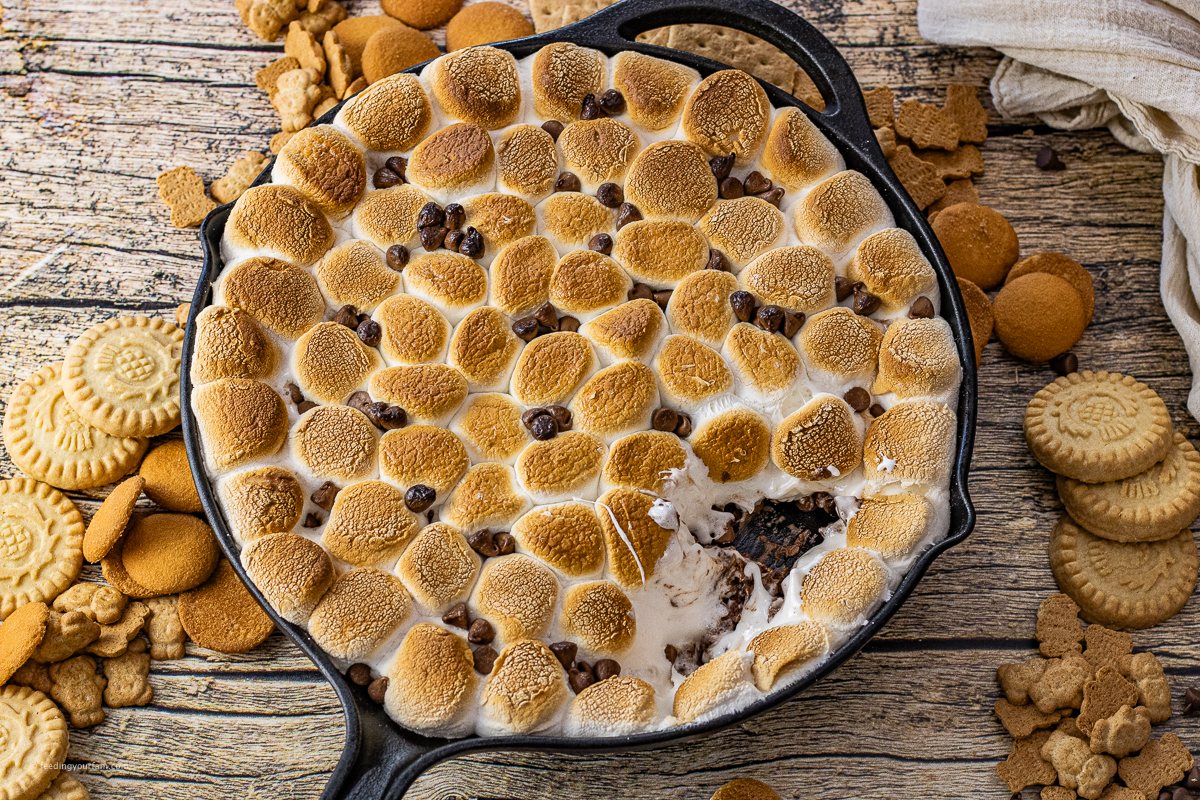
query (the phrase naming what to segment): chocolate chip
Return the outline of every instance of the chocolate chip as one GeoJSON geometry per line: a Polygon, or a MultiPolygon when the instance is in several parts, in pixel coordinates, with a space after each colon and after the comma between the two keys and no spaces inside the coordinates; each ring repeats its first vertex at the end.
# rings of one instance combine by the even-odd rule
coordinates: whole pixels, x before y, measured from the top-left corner
{"type": "Polygon", "coordinates": [[[465,232],[461,230],[451,230],[446,235],[444,242],[445,248],[453,252],[459,251],[466,236],[465,232]]]}
{"type": "Polygon", "coordinates": [[[870,406],[869,411],[872,417],[878,417],[882,416],[886,412],[882,405],[878,403],[875,403],[870,406]]]}
{"type": "Polygon", "coordinates": [[[665,312],[673,292],[672,290],[662,290],[653,292],[653,298],[656,304],[665,312]]]}
{"type": "Polygon", "coordinates": [[[581,184],[579,178],[574,174],[570,172],[562,172],[554,184],[554,192],[579,192],[581,189],[581,184]]]}
{"type": "Polygon", "coordinates": [[[392,187],[401,184],[403,180],[400,175],[385,167],[376,171],[373,176],[373,186],[377,189],[383,189],[392,187]]]}
{"type": "Polygon", "coordinates": [[[580,329],[580,323],[576,318],[568,316],[559,318],[559,331],[576,332],[580,329]]]}
{"type": "Polygon", "coordinates": [[[838,302],[845,300],[853,291],[853,284],[847,278],[838,276],[834,278],[835,295],[838,302]]]}
{"type": "Polygon", "coordinates": [[[355,391],[346,401],[346,405],[359,411],[366,414],[368,409],[372,402],[369,394],[365,391],[355,391]]]}
{"type": "Polygon", "coordinates": [[[626,103],[623,95],[618,89],[609,89],[603,93],[597,98],[597,102],[602,109],[609,115],[620,115],[625,109],[626,103]]]}
{"type": "Polygon", "coordinates": [[[1172,800],[1191,800],[1191,793],[1186,787],[1178,787],[1173,792],[1171,796],[1172,800]]]}
{"type": "Polygon", "coordinates": [[[530,427],[530,432],[534,439],[541,441],[546,441],[554,438],[558,433],[558,428],[557,423],[553,417],[546,412],[534,419],[530,427]]]}
{"type": "Polygon", "coordinates": [[[502,532],[495,534],[494,539],[499,555],[507,555],[515,552],[516,540],[512,534],[507,532],[502,532]]]}
{"type": "Polygon", "coordinates": [[[617,231],[621,230],[625,225],[642,219],[642,215],[639,209],[629,202],[623,202],[618,209],[615,225],[617,231]]]}
{"type": "Polygon", "coordinates": [[[745,196],[745,190],[742,181],[735,177],[730,176],[720,182],[719,191],[719,196],[723,199],[737,199],[745,196]]]}
{"type": "Polygon", "coordinates": [[[394,156],[388,158],[385,162],[385,167],[393,172],[403,178],[406,172],[408,161],[406,158],[399,156],[394,156]]]}
{"type": "Polygon", "coordinates": [[[368,418],[376,427],[384,428],[383,419],[389,408],[388,404],[381,401],[375,401],[367,405],[364,412],[368,418]]]}
{"type": "Polygon", "coordinates": [[[752,294],[743,290],[734,291],[730,296],[730,304],[735,315],[740,322],[750,322],[755,319],[756,301],[752,294]]]}
{"type": "Polygon", "coordinates": [[[420,229],[420,238],[422,245],[427,251],[432,252],[442,247],[448,232],[446,228],[440,225],[420,229]]]}
{"type": "Polygon", "coordinates": [[[785,310],[781,331],[786,338],[791,339],[797,334],[804,323],[806,319],[806,315],[802,313],[796,313],[785,310]]]}
{"type": "Polygon", "coordinates": [[[309,512],[306,516],[303,522],[303,527],[308,528],[315,528],[320,526],[323,521],[322,517],[314,512],[309,512]]]}
{"type": "Polygon", "coordinates": [[[568,409],[560,405],[552,405],[546,407],[546,411],[554,418],[558,426],[559,432],[564,432],[570,430],[572,426],[572,414],[568,409]]]}
{"type": "Polygon", "coordinates": [[[582,102],[580,117],[581,120],[595,120],[606,116],[604,111],[597,101],[594,93],[588,93],[584,98],[582,102]]]}
{"type": "Polygon", "coordinates": [[[579,694],[595,682],[595,679],[590,670],[581,670],[577,667],[569,671],[568,676],[568,681],[571,688],[574,693],[579,694]]]}
{"type": "Polygon", "coordinates": [[[618,184],[612,183],[604,183],[599,186],[596,193],[597,200],[604,206],[608,208],[618,208],[624,201],[624,197],[622,189],[618,184]]]}
{"type": "Polygon", "coordinates": [[[755,196],[779,209],[785,190],[781,187],[775,187],[765,192],[756,194],[755,196]]]}
{"type": "Polygon", "coordinates": [[[1067,352],[1054,357],[1049,363],[1056,375],[1063,376],[1078,372],[1079,366],[1078,357],[1071,352],[1067,352]]]}
{"type": "Polygon", "coordinates": [[[818,508],[828,513],[834,512],[836,505],[833,496],[826,492],[817,492],[812,495],[814,502],[818,508]]]}
{"type": "Polygon", "coordinates": [[[678,413],[673,409],[666,407],[661,407],[655,411],[652,417],[652,426],[655,430],[663,432],[674,432],[679,420],[678,413]]]}
{"type": "MultiPolygon", "coordinates": [[[[1172,793],[1170,789],[1163,788],[1160,792],[1158,796],[1158,800],[1172,800],[1172,793]]],[[[1013,797],[1019,798],[1019,794],[1013,797]]]]}
{"type": "Polygon", "coordinates": [[[473,650],[474,669],[481,674],[486,675],[491,673],[499,654],[491,647],[485,645],[473,650]]]}
{"type": "Polygon", "coordinates": [[[486,620],[482,618],[477,618],[471,624],[468,633],[468,641],[474,644],[489,644],[495,639],[495,632],[493,626],[486,620]]]}
{"type": "Polygon", "coordinates": [[[881,304],[880,298],[865,290],[860,284],[855,284],[854,293],[853,309],[856,314],[868,316],[878,310],[881,304]]]}
{"type": "Polygon", "coordinates": [[[355,663],[350,666],[346,674],[350,681],[359,686],[366,686],[370,684],[372,680],[371,671],[368,665],[361,663],[355,663]]]}
{"type": "Polygon", "coordinates": [[[317,407],[317,403],[306,400],[297,404],[297,411],[301,415],[317,407]]]}
{"type": "Polygon", "coordinates": [[[613,245],[612,237],[608,234],[604,233],[600,233],[592,237],[588,244],[588,249],[607,255],[611,253],[613,245]]]}
{"type": "Polygon", "coordinates": [[[442,226],[445,220],[444,210],[437,203],[430,201],[423,206],[419,212],[417,220],[417,225],[418,229],[442,226]]]}
{"type": "Polygon", "coordinates": [[[466,602],[459,602],[450,608],[441,618],[442,622],[448,625],[466,630],[470,625],[470,617],[468,608],[466,602]]]}
{"type": "Polygon", "coordinates": [[[735,155],[731,153],[723,156],[716,156],[710,159],[710,167],[713,175],[718,182],[724,181],[729,176],[735,160],[735,155]]]}
{"type": "Polygon", "coordinates": [[[484,241],[482,236],[478,230],[472,226],[468,226],[464,237],[458,250],[463,255],[469,258],[475,259],[483,255],[484,251],[484,241]]]}
{"type": "Polygon", "coordinates": [[[492,557],[498,555],[499,551],[494,541],[494,536],[491,531],[487,529],[474,532],[467,537],[469,545],[480,555],[485,558],[492,557]]]}
{"type": "Polygon", "coordinates": [[[772,189],[772,182],[764,176],[759,171],[752,171],[744,180],[744,184],[746,193],[755,195],[767,192],[772,189]]]}
{"type": "Polygon", "coordinates": [[[369,347],[374,347],[379,345],[382,337],[382,329],[379,323],[369,318],[358,324],[356,331],[358,337],[363,343],[369,347]]]}
{"type": "Polygon", "coordinates": [[[810,512],[814,510],[815,504],[811,495],[796,499],[793,503],[796,508],[802,512],[810,512]]]}
{"type": "Polygon", "coordinates": [[[533,422],[539,417],[550,413],[547,409],[540,407],[533,407],[523,412],[521,419],[523,424],[528,430],[532,430],[533,422]]]}
{"type": "Polygon", "coordinates": [[[339,324],[352,329],[357,329],[358,325],[358,317],[357,312],[354,306],[347,304],[340,307],[336,313],[333,321],[339,324]]]}
{"type": "Polygon", "coordinates": [[[430,508],[436,500],[436,492],[432,487],[422,484],[415,484],[408,489],[405,494],[404,499],[406,507],[411,511],[415,513],[420,513],[430,508]]]}
{"type": "Polygon", "coordinates": [[[621,672],[621,668],[618,662],[612,659],[602,659],[597,661],[593,667],[593,672],[597,682],[606,680],[609,678],[618,676],[621,672]]]}
{"type": "Polygon", "coordinates": [[[667,660],[673,665],[678,655],[678,649],[673,645],[669,644],[664,647],[664,654],[667,660]]]}
{"type": "Polygon", "coordinates": [[[389,682],[388,677],[380,677],[369,684],[367,692],[371,700],[379,705],[384,703],[389,682]]]}
{"type": "Polygon", "coordinates": [[[1184,692],[1184,699],[1183,712],[1184,716],[1192,716],[1200,714],[1200,692],[1192,688],[1186,688],[1184,692]]]}
{"type": "Polygon", "coordinates": [[[559,120],[548,120],[541,125],[541,128],[551,135],[556,143],[565,126],[559,120]]]}
{"type": "Polygon", "coordinates": [[[325,481],[312,493],[311,498],[313,503],[327,511],[330,510],[339,491],[338,487],[330,481],[325,481]]]}
{"type": "Polygon", "coordinates": [[[679,437],[685,439],[689,436],[692,431],[692,421],[689,415],[684,412],[679,412],[679,420],[674,432],[679,437]]]}
{"type": "Polygon", "coordinates": [[[514,322],[512,326],[513,332],[522,340],[529,342],[536,338],[538,331],[538,321],[532,317],[525,317],[514,322]]]}
{"type": "Polygon", "coordinates": [[[776,305],[767,305],[759,308],[755,313],[754,324],[761,329],[770,333],[774,333],[778,332],[783,322],[784,312],[782,308],[776,305]]]}
{"type": "Polygon", "coordinates": [[[719,251],[714,249],[710,251],[710,257],[704,269],[718,270],[725,272],[731,272],[732,268],[725,256],[719,251]]]}
{"type": "Polygon", "coordinates": [[[861,387],[853,387],[844,394],[844,399],[849,406],[856,412],[861,412],[867,409],[870,405],[871,398],[870,393],[861,387]]]}
{"type": "Polygon", "coordinates": [[[714,543],[721,545],[730,544],[736,539],[736,531],[732,521],[727,521],[725,529],[719,538],[715,538],[714,543]]]}
{"type": "Polygon", "coordinates": [[[926,296],[921,296],[916,299],[911,307],[909,317],[916,319],[928,319],[934,317],[935,311],[932,303],[926,296]]]}
{"type": "Polygon", "coordinates": [[[444,226],[451,230],[457,230],[462,226],[465,220],[465,211],[462,205],[455,203],[451,203],[446,206],[444,212],[444,226]]]}
{"type": "Polygon", "coordinates": [[[1039,170],[1046,171],[1058,171],[1065,170],[1065,166],[1054,149],[1048,146],[1043,146],[1039,151],[1036,157],[1036,165],[1039,170]]]}
{"type": "Polygon", "coordinates": [[[1191,768],[1193,769],[1185,776],[1184,785],[1189,789],[1200,789],[1200,766],[1191,768]]]}
{"type": "Polygon", "coordinates": [[[632,301],[638,299],[653,299],[653,290],[649,285],[642,283],[634,283],[632,287],[627,294],[627,299],[632,301]]]}
{"type": "Polygon", "coordinates": [[[550,302],[545,302],[536,308],[531,315],[541,324],[553,331],[557,330],[559,326],[558,319],[553,306],[550,302]]]}
{"type": "Polygon", "coordinates": [[[284,388],[285,392],[293,404],[297,404],[303,401],[303,396],[298,386],[292,382],[286,382],[284,388]]]}
{"type": "Polygon", "coordinates": [[[386,262],[389,268],[395,271],[402,271],[409,261],[410,255],[408,248],[403,245],[397,244],[389,247],[386,252],[386,262]]]}
{"type": "Polygon", "coordinates": [[[569,670],[574,663],[577,652],[577,644],[566,641],[559,641],[561,642],[552,643],[549,647],[565,670],[569,670]]]}

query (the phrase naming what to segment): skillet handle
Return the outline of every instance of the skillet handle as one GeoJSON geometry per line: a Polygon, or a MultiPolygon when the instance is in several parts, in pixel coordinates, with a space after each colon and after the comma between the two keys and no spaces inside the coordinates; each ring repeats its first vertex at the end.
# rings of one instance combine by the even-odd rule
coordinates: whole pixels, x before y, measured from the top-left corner
{"type": "MultiPolygon", "coordinates": [[[[711,24],[735,28],[768,41],[798,63],[809,74],[827,103],[822,115],[832,127],[836,127],[857,145],[874,147],[875,142],[860,88],[852,70],[834,45],[813,26],[797,14],[770,0],[622,0],[572,25],[587,43],[613,49],[638,49],[653,52],[652,45],[631,44],[638,34],[655,28],[682,23],[711,24]]],[[[554,32],[572,38],[568,29],[554,32]]]]}

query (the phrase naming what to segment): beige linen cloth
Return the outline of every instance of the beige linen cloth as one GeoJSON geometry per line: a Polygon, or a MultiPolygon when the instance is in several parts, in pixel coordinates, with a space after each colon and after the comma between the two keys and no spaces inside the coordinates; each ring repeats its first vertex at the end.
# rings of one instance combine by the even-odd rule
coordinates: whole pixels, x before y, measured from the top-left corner
{"type": "Polygon", "coordinates": [[[1118,140],[1134,150],[1163,154],[1165,214],[1160,287],[1165,309],[1181,335],[1189,355],[1194,380],[1187,408],[1200,420],[1200,218],[1200,0],[919,0],[918,19],[921,36],[942,44],[992,47],[1005,54],[990,84],[995,105],[1003,116],[1036,115],[1052,127],[1071,131],[1106,126],[1118,140]]]}

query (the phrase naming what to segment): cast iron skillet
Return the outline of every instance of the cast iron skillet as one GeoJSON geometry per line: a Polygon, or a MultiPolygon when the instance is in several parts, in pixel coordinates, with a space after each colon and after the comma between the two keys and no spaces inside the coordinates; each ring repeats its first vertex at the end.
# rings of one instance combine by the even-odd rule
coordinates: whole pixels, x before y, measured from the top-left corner
{"type": "MultiPolygon", "coordinates": [[[[553,42],[569,41],[611,54],[630,49],[687,65],[706,75],[725,67],[717,62],[678,51],[634,42],[637,33],[675,23],[707,23],[740,29],[775,44],[807,71],[827,101],[826,111],[818,113],[772,85],[762,84],[775,107],[798,106],[841,151],[848,166],[868,176],[893,211],[898,226],[911,232],[938,273],[943,314],[953,330],[963,371],[958,416],[958,446],[950,488],[951,525],[948,537],[925,552],[911,568],[889,600],[878,609],[864,627],[807,677],[738,711],[710,721],[642,735],[596,739],[538,736],[437,740],[421,737],[396,725],[366,695],[365,690],[350,683],[304,629],[281,620],[246,576],[238,557],[239,549],[225,520],[205,471],[197,423],[191,411],[190,369],[195,317],[211,301],[212,284],[222,267],[219,243],[232,205],[223,206],[210,213],[203,226],[204,270],[194,295],[183,353],[181,387],[184,437],[193,474],[206,513],[230,562],[277,625],[306,652],[336,691],[346,714],[347,734],[344,750],[323,794],[324,800],[376,800],[400,798],[420,774],[442,760],[471,751],[522,750],[580,753],[605,753],[648,748],[689,740],[738,723],[787,701],[838,667],[872,638],[908,597],[936,556],[969,536],[975,517],[966,486],[975,426],[977,397],[975,360],[970,328],[957,283],[933,233],[890,169],[872,133],[858,84],[845,61],[831,43],[799,16],[767,0],[624,0],[586,19],[557,31],[496,45],[522,58],[553,42]]],[[[269,181],[270,165],[255,183],[269,181]]],[[[320,120],[331,123],[336,107],[320,120]]]]}

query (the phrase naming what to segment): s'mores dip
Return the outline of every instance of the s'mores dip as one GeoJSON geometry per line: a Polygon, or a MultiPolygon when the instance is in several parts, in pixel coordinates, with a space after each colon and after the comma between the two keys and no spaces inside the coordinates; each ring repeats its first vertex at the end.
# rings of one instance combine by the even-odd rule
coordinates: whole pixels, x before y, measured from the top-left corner
{"type": "Polygon", "coordinates": [[[702,76],[683,66],[630,51],[614,56],[559,42],[523,59],[489,46],[452,51],[419,72],[386,77],[344,103],[332,124],[308,128],[284,145],[266,183],[244,193],[228,215],[212,306],[197,316],[191,408],[199,423],[205,466],[250,575],[283,618],[302,627],[405,728],[433,737],[550,733],[589,737],[627,735],[701,721],[743,707],[811,672],[868,620],[922,551],[946,535],[961,367],[934,270],[866,176],[854,171],[803,111],[773,108],[759,83],[736,69],[702,76]],[[774,532],[749,546],[742,534],[761,523],[774,532]]]}

